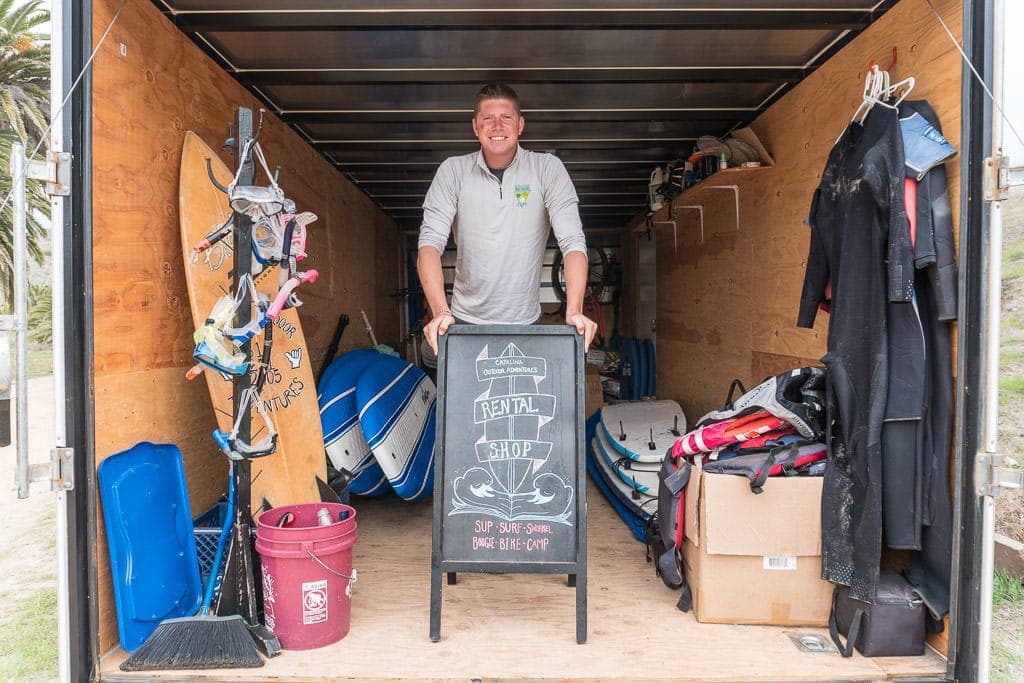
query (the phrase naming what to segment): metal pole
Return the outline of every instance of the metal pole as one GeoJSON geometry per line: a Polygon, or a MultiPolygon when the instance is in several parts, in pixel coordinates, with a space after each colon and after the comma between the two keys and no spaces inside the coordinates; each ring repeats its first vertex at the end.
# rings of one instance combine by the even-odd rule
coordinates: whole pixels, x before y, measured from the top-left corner
{"type": "Polygon", "coordinates": [[[21,143],[13,143],[11,153],[11,171],[13,187],[13,251],[14,285],[13,302],[16,337],[17,374],[15,383],[16,413],[17,497],[28,498],[30,477],[28,455],[27,398],[27,287],[26,242],[26,170],[25,149],[21,143]]]}
{"type": "MultiPolygon", "coordinates": [[[[66,404],[67,384],[65,358],[65,283],[66,279],[64,209],[65,201],[62,196],[51,197],[50,207],[52,331],[54,446],[61,449],[68,445],[66,404]]],[[[68,493],[64,488],[56,491],[56,568],[58,632],[58,680],[62,683],[70,683],[72,679],[71,575],[72,567],[68,537],[69,533],[68,493]]],[[[65,36],[70,47],[70,32],[64,21],[69,19],[65,12],[66,1],[56,0],[51,3],[51,22],[53,37],[51,44],[51,128],[49,147],[52,152],[62,152],[64,148],[64,120],[61,104],[65,96],[65,36]]]]}

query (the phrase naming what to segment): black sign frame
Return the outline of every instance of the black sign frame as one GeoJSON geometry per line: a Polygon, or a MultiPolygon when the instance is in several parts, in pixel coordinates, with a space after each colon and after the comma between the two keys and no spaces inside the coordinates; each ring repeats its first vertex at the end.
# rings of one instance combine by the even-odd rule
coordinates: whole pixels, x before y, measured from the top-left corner
{"type": "MultiPolygon", "coordinates": [[[[568,575],[568,585],[576,589],[576,635],[578,643],[586,643],[587,634],[586,497],[584,376],[584,339],[572,326],[536,325],[454,325],[439,339],[435,457],[430,616],[430,639],[436,643],[440,639],[442,574],[448,573],[448,585],[455,585],[457,572],[500,573],[544,573],[568,575]],[[555,395],[573,401],[572,409],[552,414],[550,421],[560,420],[561,433],[569,436],[561,449],[551,449],[551,457],[558,457],[563,470],[571,470],[572,497],[558,523],[571,526],[570,536],[574,545],[563,558],[555,561],[518,558],[509,560],[493,559],[478,561],[447,557],[444,517],[451,507],[454,484],[449,486],[446,451],[450,445],[449,428],[448,389],[459,381],[453,377],[450,381],[449,345],[478,343],[484,339],[497,339],[495,346],[507,350],[510,343],[532,348],[545,337],[554,337],[556,345],[564,346],[564,339],[571,341],[571,358],[559,357],[554,361],[568,366],[570,371],[560,373],[562,386],[554,387],[555,395]],[[566,377],[570,379],[571,387],[565,387],[566,377]],[[572,421],[571,427],[565,426],[565,421],[572,421]]],[[[552,361],[545,358],[528,359],[546,369],[552,361]]],[[[478,357],[475,377],[479,380],[481,361],[478,357]]],[[[514,553],[523,547],[517,544],[508,553],[514,553]]],[[[565,530],[559,527],[561,539],[565,539],[565,530]]],[[[544,404],[544,399],[538,394],[537,404],[544,404]]],[[[506,524],[517,524],[511,516],[506,524]]],[[[542,534],[546,525],[539,525],[542,534]]]]}

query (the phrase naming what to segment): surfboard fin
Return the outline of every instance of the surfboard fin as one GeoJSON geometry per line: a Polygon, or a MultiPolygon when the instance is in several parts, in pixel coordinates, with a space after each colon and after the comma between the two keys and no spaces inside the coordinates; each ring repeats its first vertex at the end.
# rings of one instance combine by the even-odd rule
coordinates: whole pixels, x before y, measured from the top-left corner
{"type": "Polygon", "coordinates": [[[315,478],[321,502],[342,503],[342,502],[337,492],[325,481],[317,475],[315,478]]]}

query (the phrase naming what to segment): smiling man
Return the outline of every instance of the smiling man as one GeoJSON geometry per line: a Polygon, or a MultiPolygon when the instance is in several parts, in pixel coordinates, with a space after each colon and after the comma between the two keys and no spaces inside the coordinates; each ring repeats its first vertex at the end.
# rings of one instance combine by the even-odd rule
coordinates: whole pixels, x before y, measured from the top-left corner
{"type": "Polygon", "coordinates": [[[549,234],[553,231],[564,262],[566,282],[566,323],[575,327],[589,347],[597,326],[581,312],[588,268],[586,245],[579,213],[577,195],[563,163],[554,155],[528,151],[519,146],[519,137],[525,126],[516,92],[502,83],[483,87],[477,95],[472,126],[481,146],[479,151],[446,159],[439,167],[423,202],[424,217],[418,241],[418,273],[433,318],[424,330],[426,341],[436,351],[438,334],[444,334],[454,322],[477,324],[533,324],[541,315],[539,294],[544,255],[549,234]],[[450,308],[447,301],[440,259],[450,234],[454,234],[457,252],[453,293],[450,308]]]}

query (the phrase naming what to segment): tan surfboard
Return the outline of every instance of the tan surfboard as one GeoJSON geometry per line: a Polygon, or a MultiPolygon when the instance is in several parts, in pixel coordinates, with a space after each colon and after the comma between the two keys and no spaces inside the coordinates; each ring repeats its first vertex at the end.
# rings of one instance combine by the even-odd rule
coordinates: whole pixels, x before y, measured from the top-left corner
{"type": "MultiPolygon", "coordinates": [[[[297,310],[285,309],[276,320],[268,376],[260,397],[278,431],[277,448],[272,455],[251,459],[252,502],[254,510],[264,498],[273,506],[320,501],[316,477],[326,480],[326,461],[313,372],[297,310]]],[[[192,247],[229,218],[231,212],[226,195],[211,182],[207,169],[207,159],[218,183],[227,187],[234,174],[201,138],[190,131],[185,134],[180,171],[179,208],[182,245],[187,284],[193,322],[196,328],[203,323],[220,297],[229,293],[233,263],[233,234],[197,256],[192,247]]],[[[208,367],[196,381],[206,381],[220,430],[226,433],[232,429],[232,382],[208,367]]],[[[280,269],[273,267],[256,278],[256,289],[273,299],[278,290],[280,269]]],[[[259,418],[252,420],[253,442],[266,434],[265,424],[259,418]]],[[[261,332],[252,341],[253,356],[258,359],[264,345],[261,332]]],[[[215,453],[218,447],[210,438],[211,453],[215,453]]],[[[252,363],[250,374],[254,380],[256,363],[252,363]]]]}

